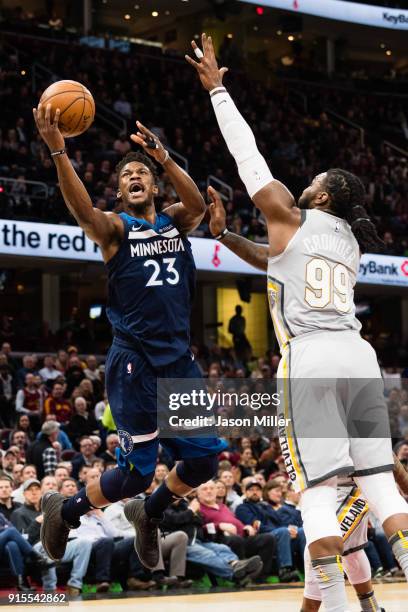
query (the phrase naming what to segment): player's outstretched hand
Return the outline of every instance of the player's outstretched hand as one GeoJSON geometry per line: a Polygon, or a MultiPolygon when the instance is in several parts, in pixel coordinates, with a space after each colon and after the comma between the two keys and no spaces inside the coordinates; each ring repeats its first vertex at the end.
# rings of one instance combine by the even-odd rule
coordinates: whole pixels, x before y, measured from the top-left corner
{"type": "Polygon", "coordinates": [[[45,108],[39,103],[38,108],[33,108],[34,119],[38,130],[42,138],[49,148],[51,152],[64,149],[65,142],[58,125],[60,113],[60,109],[57,109],[53,120],[51,120],[51,106],[49,103],[45,108]]]}
{"type": "Polygon", "coordinates": [[[211,202],[209,206],[210,218],[209,226],[211,234],[214,236],[218,236],[226,227],[226,212],[225,210],[219,194],[213,187],[209,186],[207,191],[211,202]]]}
{"type": "Polygon", "coordinates": [[[190,56],[186,55],[185,56],[186,61],[195,68],[198,74],[204,88],[209,91],[217,87],[222,86],[222,81],[224,74],[229,70],[226,67],[218,68],[218,64],[216,59],[213,45],[211,37],[203,33],[202,36],[202,52],[194,41],[191,42],[192,47],[195,54],[199,61],[195,61],[190,56]]]}
{"type": "Polygon", "coordinates": [[[130,136],[131,140],[144,148],[147,153],[160,163],[164,163],[168,158],[168,153],[157,136],[143,125],[140,121],[135,121],[138,129],[137,133],[130,136]]]}

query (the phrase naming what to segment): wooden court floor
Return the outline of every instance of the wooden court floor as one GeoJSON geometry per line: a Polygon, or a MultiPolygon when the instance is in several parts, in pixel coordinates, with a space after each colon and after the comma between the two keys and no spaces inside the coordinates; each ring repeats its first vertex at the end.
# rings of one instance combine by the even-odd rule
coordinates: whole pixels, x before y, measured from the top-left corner
{"type": "MultiPolygon", "coordinates": [[[[137,610],[141,612],[299,612],[302,593],[302,589],[293,588],[289,589],[273,589],[253,591],[238,591],[234,592],[150,597],[143,597],[119,599],[104,599],[89,601],[74,601],[70,603],[71,612],[95,612],[99,609],[103,612],[133,612],[137,610]]],[[[408,612],[408,585],[404,583],[387,584],[375,585],[376,594],[380,604],[385,608],[386,612],[408,612]]],[[[352,589],[348,588],[348,593],[351,612],[359,612],[360,608],[352,589]]],[[[14,610],[20,606],[13,606],[14,610]]]]}

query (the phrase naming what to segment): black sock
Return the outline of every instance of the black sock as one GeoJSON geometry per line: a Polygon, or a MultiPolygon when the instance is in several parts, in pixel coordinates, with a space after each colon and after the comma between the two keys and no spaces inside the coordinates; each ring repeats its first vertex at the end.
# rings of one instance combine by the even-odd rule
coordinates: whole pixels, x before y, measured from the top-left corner
{"type": "Polygon", "coordinates": [[[68,498],[63,504],[61,513],[63,518],[66,522],[74,527],[79,527],[79,517],[85,514],[92,509],[94,509],[87,496],[85,486],[77,494],[72,497],[68,498]]]}
{"type": "Polygon", "coordinates": [[[168,488],[164,481],[152,494],[145,502],[145,512],[150,518],[154,518],[161,519],[163,515],[164,510],[168,507],[177,496],[172,493],[168,488]]]}

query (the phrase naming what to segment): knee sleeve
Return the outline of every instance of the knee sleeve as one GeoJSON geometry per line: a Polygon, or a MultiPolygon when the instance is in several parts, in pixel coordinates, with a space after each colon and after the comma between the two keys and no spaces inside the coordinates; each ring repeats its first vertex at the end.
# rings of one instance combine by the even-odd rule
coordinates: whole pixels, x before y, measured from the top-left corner
{"type": "Polygon", "coordinates": [[[385,473],[374,474],[367,476],[363,476],[355,477],[355,482],[362,491],[367,500],[369,507],[379,520],[383,524],[386,519],[396,514],[408,514],[408,505],[399,492],[392,472],[383,472],[385,473]]]}
{"type": "Polygon", "coordinates": [[[360,550],[343,557],[343,567],[349,580],[352,585],[362,584],[371,580],[371,566],[364,550],[360,550]]]}
{"type": "Polygon", "coordinates": [[[116,468],[103,473],[100,480],[100,487],[105,498],[112,503],[128,497],[132,497],[146,490],[150,485],[154,476],[154,471],[144,476],[134,468],[128,472],[125,472],[119,468],[116,468]]]}
{"type": "Polygon", "coordinates": [[[218,466],[218,456],[214,454],[209,456],[186,459],[177,464],[176,471],[178,476],[183,483],[194,488],[195,488],[211,479],[216,475],[218,466]]]}
{"type": "Polygon", "coordinates": [[[338,522],[336,513],[337,507],[337,478],[335,477],[326,481],[320,485],[313,486],[307,489],[302,493],[301,508],[303,523],[307,544],[308,545],[315,541],[325,537],[342,537],[340,526],[338,522]]]}
{"type": "Polygon", "coordinates": [[[305,580],[304,591],[304,598],[305,598],[317,601],[322,601],[322,598],[319,585],[317,580],[314,574],[308,549],[306,547],[304,555],[305,580]]]}

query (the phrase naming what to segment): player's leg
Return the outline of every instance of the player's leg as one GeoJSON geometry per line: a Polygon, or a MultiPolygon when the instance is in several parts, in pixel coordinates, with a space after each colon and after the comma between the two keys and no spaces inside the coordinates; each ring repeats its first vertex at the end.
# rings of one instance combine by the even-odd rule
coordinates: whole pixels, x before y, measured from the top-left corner
{"type": "Polygon", "coordinates": [[[371,567],[367,556],[363,550],[358,550],[343,557],[343,565],[349,581],[353,586],[357,594],[360,604],[362,612],[382,612],[382,609],[378,603],[374,592],[374,588],[371,579],[371,567]]]}
{"type": "Polygon", "coordinates": [[[360,339],[353,347],[355,357],[361,365],[358,370],[361,378],[354,382],[354,394],[351,417],[354,424],[362,424],[362,431],[350,439],[350,450],[355,468],[355,481],[362,491],[371,509],[380,521],[392,547],[393,553],[408,579],[408,505],[399,492],[393,474],[394,466],[389,425],[389,416],[384,397],[383,384],[375,353],[367,343],[360,339]]]}
{"type": "Polygon", "coordinates": [[[304,552],[305,582],[301,612],[317,612],[321,606],[322,597],[320,591],[319,584],[314,574],[311,562],[310,554],[307,547],[304,552]]]}
{"type": "Polygon", "coordinates": [[[125,516],[134,525],[136,533],[135,546],[141,562],[147,567],[151,569],[157,565],[158,557],[157,526],[161,519],[164,511],[175,499],[184,497],[201,484],[211,479],[217,473],[218,460],[217,453],[202,457],[197,457],[180,461],[171,471],[167,477],[147,500],[130,500],[125,507],[125,516]]]}
{"type": "Polygon", "coordinates": [[[364,476],[359,476],[355,478],[358,485],[362,490],[368,502],[371,509],[381,522],[385,533],[388,538],[394,555],[405,574],[408,581],[408,506],[406,502],[399,492],[392,471],[386,472],[364,476]]]}
{"type": "MultiPolygon", "coordinates": [[[[180,460],[162,483],[145,502],[138,500],[130,500],[125,507],[125,514],[129,521],[134,525],[136,532],[135,546],[142,562],[146,567],[153,568],[157,563],[158,552],[157,533],[157,521],[161,520],[164,510],[176,499],[187,495],[201,484],[206,482],[216,475],[218,466],[218,455],[226,446],[224,442],[214,437],[209,437],[204,439],[198,438],[161,438],[160,443],[172,454],[175,459],[180,460]]],[[[161,376],[168,379],[202,379],[201,372],[189,354],[163,369],[161,376]]]]}
{"type": "Polygon", "coordinates": [[[154,383],[155,379],[143,357],[131,350],[120,346],[115,346],[115,340],[106,361],[106,383],[111,410],[120,437],[121,449],[117,456],[119,467],[103,473],[99,481],[81,489],[75,496],[67,499],[56,492],[47,492],[42,499],[42,508],[44,519],[41,528],[41,541],[48,555],[54,559],[61,559],[64,555],[70,529],[79,526],[79,518],[93,508],[100,508],[125,498],[134,496],[146,490],[153,479],[158,445],[155,412],[156,400],[154,383]],[[128,364],[131,364],[129,375],[128,364]]]}
{"type": "Polygon", "coordinates": [[[335,477],[307,489],[302,494],[302,513],[304,528],[311,560],[312,570],[320,589],[326,612],[344,612],[348,609],[343,568],[341,558],[343,550],[343,541],[339,523],[337,519],[337,478],[335,477]]]}
{"type": "MultiPolygon", "coordinates": [[[[337,518],[337,476],[354,468],[349,452],[349,442],[336,401],[336,381],[332,379],[320,379],[322,368],[322,355],[333,355],[330,347],[320,345],[327,340],[319,335],[306,342],[301,339],[289,344],[283,353],[278,372],[278,388],[282,389],[283,415],[288,423],[280,441],[288,473],[296,489],[302,491],[301,505],[304,530],[312,564],[312,570],[321,590],[324,607],[329,612],[346,612],[347,601],[344,576],[341,560],[343,549],[342,533],[337,518]]],[[[338,365],[336,359],[330,367],[334,371],[338,365]]]]}

